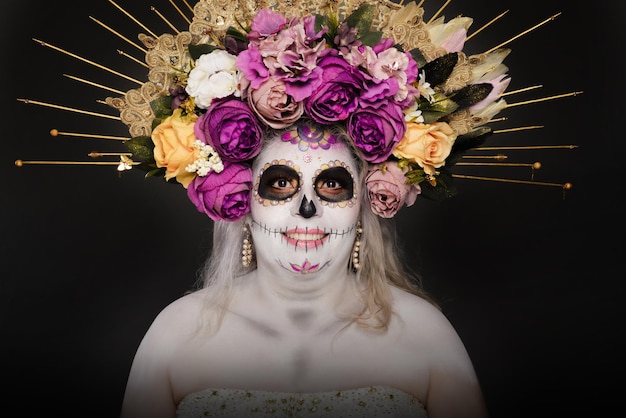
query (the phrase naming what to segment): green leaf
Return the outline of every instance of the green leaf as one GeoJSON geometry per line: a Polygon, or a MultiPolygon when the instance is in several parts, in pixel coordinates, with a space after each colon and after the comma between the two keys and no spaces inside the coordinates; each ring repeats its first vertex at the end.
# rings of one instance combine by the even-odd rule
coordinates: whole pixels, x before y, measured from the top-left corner
{"type": "Polygon", "coordinates": [[[422,115],[424,118],[424,123],[430,123],[434,122],[458,109],[458,104],[451,100],[441,95],[442,99],[438,99],[431,103],[425,101],[419,103],[419,109],[422,110],[422,115]]]}
{"type": "Polygon", "coordinates": [[[442,171],[436,178],[437,181],[436,186],[433,186],[427,181],[420,183],[421,191],[420,196],[427,199],[439,202],[454,196],[457,194],[457,190],[454,184],[451,174],[446,171],[442,171]]]}
{"type": "Polygon", "coordinates": [[[238,30],[231,26],[227,29],[226,34],[227,37],[231,37],[237,40],[238,42],[247,43],[248,41],[246,34],[238,30]]]}
{"type": "Polygon", "coordinates": [[[138,137],[134,137],[129,140],[125,141],[125,144],[133,156],[133,158],[143,162],[150,163],[155,163],[153,152],[154,148],[154,144],[149,136],[139,136],[138,137]]]}
{"type": "MultiPolygon", "coordinates": [[[[172,100],[172,96],[161,96],[154,100],[150,104],[151,108],[155,116],[155,119],[159,120],[159,122],[167,117],[171,116],[172,112],[171,106],[172,100]]],[[[154,122],[152,126],[155,126],[154,122]]]]}
{"type": "Polygon", "coordinates": [[[409,51],[412,57],[416,62],[421,73],[421,71],[422,67],[426,64],[427,60],[426,59],[418,48],[416,48],[409,51]]]}
{"type": "Polygon", "coordinates": [[[163,167],[161,168],[151,168],[144,171],[147,171],[146,175],[145,173],[145,178],[153,177],[157,176],[162,177],[164,177],[165,173],[165,168],[163,167]]]}
{"type": "Polygon", "coordinates": [[[373,7],[368,4],[363,4],[349,16],[346,19],[346,23],[351,27],[357,29],[357,33],[360,37],[360,35],[369,32],[372,25],[374,15],[373,14],[373,7]]]}
{"type": "Polygon", "coordinates": [[[194,61],[198,59],[201,55],[207,54],[219,48],[215,46],[207,44],[201,44],[193,45],[191,44],[187,46],[191,57],[194,61]]]}
{"type": "Polygon", "coordinates": [[[314,25],[316,34],[325,28],[327,29],[324,35],[324,37],[329,45],[334,45],[334,40],[338,32],[338,22],[336,16],[332,12],[331,15],[327,16],[316,14],[315,17],[315,21],[314,25]]]}
{"type": "Polygon", "coordinates": [[[380,41],[382,37],[382,32],[376,31],[372,31],[366,33],[361,36],[357,37],[364,45],[369,46],[373,46],[380,42],[380,41]]]}

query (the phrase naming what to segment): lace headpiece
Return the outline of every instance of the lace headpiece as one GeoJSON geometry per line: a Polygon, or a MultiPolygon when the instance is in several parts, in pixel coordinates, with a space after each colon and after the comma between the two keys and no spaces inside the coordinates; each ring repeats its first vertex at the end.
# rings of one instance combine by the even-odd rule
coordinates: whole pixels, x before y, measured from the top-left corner
{"type": "MultiPolygon", "coordinates": [[[[343,126],[356,150],[368,164],[366,186],[372,210],[380,216],[390,218],[402,207],[412,205],[418,196],[440,200],[455,194],[454,178],[508,181],[512,180],[464,175],[454,171],[465,164],[504,165],[508,162],[468,163],[464,158],[506,159],[506,155],[470,155],[468,151],[484,151],[486,138],[499,131],[490,127],[500,112],[519,103],[507,103],[505,96],[522,91],[506,92],[510,80],[504,60],[510,52],[506,42],[480,54],[468,55],[462,51],[473,19],[461,16],[446,21],[441,13],[449,1],[434,15],[426,20],[421,3],[396,4],[387,0],[200,0],[193,8],[184,0],[188,13],[170,1],[189,24],[188,30],[156,36],[115,2],[108,1],[143,28],[138,48],[144,50],[148,78],[137,87],[104,100],[119,112],[119,119],[127,126],[131,137],[121,139],[128,149],[115,154],[119,172],[135,167],[184,187],[198,210],[215,220],[238,221],[248,212],[252,182],[250,166],[271,129],[280,131],[305,122],[321,126],[343,126]]],[[[98,63],[37,39],[41,44],[94,65],[98,63]]],[[[81,113],[78,109],[28,99],[17,100],[81,113]]],[[[571,183],[536,182],[532,179],[516,181],[571,189],[571,183]]],[[[535,100],[539,101],[576,95],[579,91],[535,100]]],[[[46,161],[16,160],[18,166],[46,161]]],[[[99,24],[125,40],[129,40],[97,20],[99,24]]],[[[555,19],[555,14],[529,30],[555,19]]],[[[535,125],[510,130],[534,129],[535,125]]],[[[528,164],[534,170],[539,164],[528,164]]]]}

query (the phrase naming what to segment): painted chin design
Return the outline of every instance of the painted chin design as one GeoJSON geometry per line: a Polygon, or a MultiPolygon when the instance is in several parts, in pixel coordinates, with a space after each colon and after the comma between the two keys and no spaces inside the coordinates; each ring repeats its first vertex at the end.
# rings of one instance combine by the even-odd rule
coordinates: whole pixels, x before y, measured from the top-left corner
{"type": "Polygon", "coordinates": [[[319,229],[298,228],[296,229],[291,229],[281,233],[288,244],[296,247],[297,248],[309,250],[310,249],[315,249],[323,245],[328,239],[329,234],[319,229]]]}

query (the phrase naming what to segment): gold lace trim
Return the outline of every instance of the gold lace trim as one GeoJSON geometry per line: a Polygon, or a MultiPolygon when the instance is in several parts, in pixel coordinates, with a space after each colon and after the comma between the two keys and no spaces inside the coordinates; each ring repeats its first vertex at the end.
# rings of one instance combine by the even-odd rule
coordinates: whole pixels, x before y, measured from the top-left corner
{"type": "MultiPolygon", "coordinates": [[[[149,136],[152,131],[151,123],[155,116],[150,106],[150,102],[162,95],[167,95],[169,87],[174,83],[177,74],[183,75],[190,70],[192,62],[186,48],[189,44],[210,43],[216,45],[222,44],[228,26],[240,27],[240,23],[248,24],[260,9],[270,8],[286,16],[300,16],[317,13],[327,15],[334,10],[341,20],[365,3],[374,5],[373,27],[382,32],[384,37],[391,38],[407,51],[418,48],[428,62],[447,53],[446,50],[433,44],[430,39],[427,25],[423,20],[424,10],[413,3],[402,6],[387,0],[200,0],[194,7],[194,16],[188,31],[182,32],[176,35],[164,34],[156,38],[143,34],[139,34],[139,39],[148,49],[145,60],[149,67],[148,81],[139,88],[130,90],[121,98],[107,98],[106,103],[119,110],[122,122],[128,125],[131,136],[149,136]]],[[[444,95],[466,86],[472,77],[472,67],[483,61],[480,56],[469,59],[461,51],[459,60],[452,73],[444,85],[437,87],[444,95]]],[[[477,120],[472,121],[470,113],[465,111],[450,115],[449,119],[452,126],[459,134],[467,133],[477,126],[477,120]]]]}

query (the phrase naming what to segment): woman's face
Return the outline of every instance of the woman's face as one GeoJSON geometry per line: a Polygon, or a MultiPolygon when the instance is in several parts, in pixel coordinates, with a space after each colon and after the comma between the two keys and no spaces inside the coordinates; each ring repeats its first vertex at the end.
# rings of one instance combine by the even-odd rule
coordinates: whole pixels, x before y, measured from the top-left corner
{"type": "Polygon", "coordinates": [[[317,137],[315,132],[310,133],[293,131],[286,139],[278,138],[267,144],[255,161],[253,168],[254,187],[251,208],[251,230],[258,265],[270,263],[292,273],[301,274],[315,273],[338,263],[346,267],[352,250],[359,216],[359,192],[357,164],[348,147],[343,142],[336,142],[327,135],[317,137]]]}

